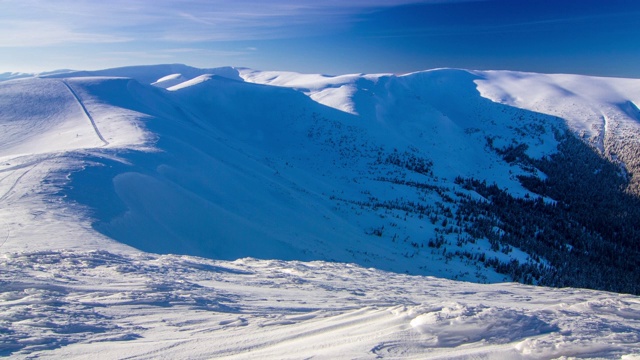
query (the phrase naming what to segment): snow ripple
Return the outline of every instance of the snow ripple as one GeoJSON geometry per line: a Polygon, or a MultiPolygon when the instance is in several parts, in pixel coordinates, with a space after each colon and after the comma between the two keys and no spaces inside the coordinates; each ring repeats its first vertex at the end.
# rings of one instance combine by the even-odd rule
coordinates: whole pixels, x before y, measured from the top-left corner
{"type": "Polygon", "coordinates": [[[85,358],[94,354],[117,358],[273,358],[308,357],[331,358],[507,358],[605,357],[636,356],[640,354],[640,300],[635,296],[576,289],[550,289],[513,284],[484,285],[390,273],[338,263],[244,259],[228,262],[185,256],[67,250],[11,253],[0,255],[0,354],[21,357],[85,358]]]}

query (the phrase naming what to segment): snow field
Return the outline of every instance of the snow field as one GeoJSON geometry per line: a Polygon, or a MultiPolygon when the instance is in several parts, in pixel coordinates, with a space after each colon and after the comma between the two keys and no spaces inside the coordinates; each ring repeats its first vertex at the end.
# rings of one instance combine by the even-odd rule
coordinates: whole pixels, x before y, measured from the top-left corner
{"type": "Polygon", "coordinates": [[[1,258],[0,326],[3,336],[0,349],[13,357],[64,358],[83,358],[99,353],[102,358],[154,358],[158,356],[177,358],[426,358],[507,358],[520,359],[570,357],[594,357],[611,358],[640,353],[640,301],[633,296],[574,289],[550,289],[511,284],[484,285],[389,273],[346,264],[319,262],[292,262],[246,258],[231,262],[181,256],[134,253],[119,255],[105,251],[42,251],[4,254],[1,258]]]}

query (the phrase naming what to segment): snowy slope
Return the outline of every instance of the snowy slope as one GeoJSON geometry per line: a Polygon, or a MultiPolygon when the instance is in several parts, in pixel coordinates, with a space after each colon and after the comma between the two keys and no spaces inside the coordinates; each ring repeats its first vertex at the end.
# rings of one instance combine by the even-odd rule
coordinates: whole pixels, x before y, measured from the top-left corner
{"type": "MultiPolygon", "coordinates": [[[[460,220],[455,228],[442,225],[455,219],[457,193],[476,195],[453,183],[456,177],[469,178],[494,183],[520,197],[532,195],[519,182],[518,175],[529,175],[531,170],[509,163],[486,145],[489,137],[496,149],[514,143],[526,143],[528,155],[538,159],[557,151],[554,131],[567,127],[576,132],[590,129],[589,138],[605,138],[592,116],[581,117],[580,109],[597,108],[602,112],[614,104],[629,111],[606,115],[627,127],[615,126],[620,137],[638,129],[635,111],[637,80],[439,69],[401,76],[383,75],[324,76],[230,68],[198,69],[180,65],[157,65],[70,73],[3,83],[3,156],[6,160],[5,198],[14,197],[20,177],[41,158],[80,149],[91,152],[73,156],[85,170],[71,174],[69,182],[51,183],[63,197],[88,210],[80,212],[101,234],[146,251],[190,254],[225,259],[247,256],[355,262],[388,270],[481,281],[498,281],[509,279],[462,257],[446,260],[440,252],[424,247],[440,236],[456,251],[489,255],[503,262],[513,258],[526,262],[530,257],[516,249],[507,256],[480,238],[470,244],[460,240],[460,220]],[[535,89],[536,98],[528,99],[523,89],[535,89]],[[537,109],[540,103],[553,110],[537,109]],[[599,91],[607,85],[611,91],[599,91]]],[[[61,167],[74,167],[62,161],[61,167]]]]}
{"type": "Polygon", "coordinates": [[[157,85],[165,81],[177,78],[186,79],[191,79],[204,74],[213,74],[237,80],[241,80],[239,74],[240,68],[226,67],[207,69],[202,69],[180,64],[164,64],[158,65],[131,66],[109,69],[90,71],[58,71],[39,74],[39,76],[54,78],[79,77],[119,77],[130,78],[146,85],[154,83],[157,85]]]}
{"type": "Polygon", "coordinates": [[[638,353],[639,301],[632,296],[582,290],[554,290],[509,284],[475,285],[397,272],[483,282],[509,281],[512,278],[479,259],[514,260],[542,268],[548,263],[517,248],[495,248],[484,238],[470,239],[463,219],[456,219],[459,198],[483,198],[454,179],[472,178],[496,184],[520,199],[535,196],[520,183],[518,175],[546,175],[528,167],[508,162],[492,148],[527,144],[526,154],[537,159],[556,153],[558,130],[585,134],[585,140],[604,139],[601,149],[612,159],[618,153],[632,176],[634,169],[620,152],[610,151],[638,132],[638,80],[440,69],[405,75],[305,75],[240,68],[196,69],[182,65],[143,66],[0,81],[0,354],[82,358],[98,351],[107,357],[348,357],[554,358],[559,356],[618,356],[638,353]]]}
{"type": "MultiPolygon", "coordinates": [[[[500,281],[510,279],[461,256],[446,259],[439,249],[428,249],[426,245],[441,236],[455,251],[489,255],[503,262],[513,258],[525,263],[530,257],[514,248],[508,255],[491,248],[485,239],[461,243],[457,228],[442,225],[453,220],[457,205],[450,200],[465,190],[453,183],[456,176],[494,182],[517,196],[529,196],[516,177],[530,172],[506,162],[486,145],[490,136],[494,147],[526,142],[528,155],[539,158],[557,151],[553,130],[567,126],[554,92],[569,77],[575,91],[593,106],[626,100],[632,105],[636,81],[628,80],[523,74],[520,78],[538,85],[516,83],[514,74],[443,69],[399,76],[383,75],[326,76],[229,68],[197,69],[181,65],[160,65],[72,73],[44,78],[4,82],[4,149],[6,161],[5,199],[18,190],[16,180],[29,168],[24,165],[40,163],[33,156],[87,148],[91,152],[73,156],[85,170],[71,173],[70,181],[51,182],[58,194],[87,210],[79,212],[103,235],[143,250],[164,253],[181,253],[224,259],[246,256],[308,260],[333,260],[356,263],[388,270],[480,281],[500,281]],[[488,84],[521,99],[520,88],[535,88],[554,111],[548,116],[525,109],[529,106],[498,99],[488,84]],[[613,100],[592,94],[606,82],[618,90],[608,92],[613,100]]],[[[593,125],[577,116],[565,116],[572,131],[593,125]]],[[[23,228],[18,224],[7,230],[15,236],[23,228]]],[[[565,104],[568,114],[580,113],[565,104]]],[[[63,161],[61,167],[74,167],[63,161]]]]}
{"type": "Polygon", "coordinates": [[[120,255],[105,251],[63,251],[59,250],[5,254],[0,258],[0,355],[11,354],[13,358],[50,358],[81,359],[89,357],[146,359],[163,358],[206,359],[302,359],[307,358],[336,359],[440,359],[444,358],[467,359],[638,358],[640,354],[640,301],[637,297],[577,289],[550,289],[512,284],[483,285],[389,273],[350,265],[320,262],[292,262],[245,259],[227,262],[182,256],[136,253],[120,255]]]}
{"type": "Polygon", "coordinates": [[[560,117],[565,120],[570,128],[595,147],[610,160],[620,164],[631,176],[630,186],[637,195],[640,188],[640,176],[632,176],[640,172],[640,164],[638,158],[638,143],[640,115],[640,82],[636,79],[602,78],[590,77],[587,82],[584,76],[557,74],[551,75],[505,72],[476,72],[483,78],[476,81],[481,95],[494,101],[529,110],[560,117]]]}
{"type": "Polygon", "coordinates": [[[80,84],[91,83],[91,79],[56,80],[33,78],[23,80],[3,82],[0,86],[0,103],[2,107],[0,141],[0,188],[2,193],[0,211],[0,224],[5,237],[1,250],[10,251],[22,249],[65,248],[81,247],[85,242],[92,247],[106,240],[90,228],[89,219],[74,204],[63,204],[64,197],[58,193],[60,185],[68,183],[68,175],[73,171],[78,171],[87,165],[85,157],[93,151],[112,149],[142,149],[149,135],[140,129],[140,115],[125,109],[99,104],[83,98],[80,84]]]}
{"type": "Polygon", "coordinates": [[[606,131],[617,131],[619,135],[631,125],[621,127],[616,123],[609,123],[608,120],[637,123],[638,112],[633,110],[640,102],[640,82],[634,79],[602,78],[589,77],[587,82],[584,76],[556,74],[552,75],[541,74],[488,71],[484,72],[475,72],[483,78],[476,81],[481,95],[494,101],[517,107],[560,117],[568,121],[570,127],[590,138],[604,151],[604,144],[606,131]]]}
{"type": "MultiPolygon", "coordinates": [[[[168,88],[166,92],[143,86],[121,88],[123,81],[107,80],[83,91],[121,106],[129,106],[155,119],[146,123],[147,128],[159,137],[156,146],[161,151],[120,155],[129,166],[92,167],[73,177],[67,196],[95,209],[97,217],[94,227],[109,237],[148,251],[178,253],[228,259],[244,256],[309,260],[316,259],[356,262],[395,271],[427,274],[475,280],[501,281],[506,278],[486,269],[477,270],[474,265],[443,266],[441,253],[422,250],[436,227],[422,220],[422,216],[441,211],[434,208],[407,215],[402,203],[427,196],[429,203],[437,203],[440,195],[407,186],[395,188],[394,181],[413,181],[428,187],[442,179],[448,182],[461,175],[497,180],[521,193],[525,192],[517,181],[509,177],[510,166],[484,148],[484,132],[470,134],[480,141],[468,141],[467,114],[444,115],[457,104],[444,101],[415,113],[416,103],[402,100],[414,85],[401,80],[382,78],[376,85],[368,77],[360,87],[392,87],[379,97],[385,108],[375,110],[379,103],[356,102],[359,113],[372,115],[354,115],[323,106],[297,91],[279,87],[255,85],[209,74],[199,76],[168,88]],[[433,162],[433,172],[417,173],[389,160],[395,154],[409,154],[425,164],[433,162]],[[88,196],[93,177],[113,177],[113,192],[88,196]],[[373,200],[397,205],[352,211],[359,202],[373,200]],[[381,228],[392,229],[377,237],[371,234],[381,228]],[[122,209],[120,214],[113,214],[114,207],[122,209]],[[436,123],[424,121],[435,117],[436,123]],[[178,215],[173,207],[182,209],[178,215]]],[[[444,75],[464,83],[469,76],[466,72],[454,71],[444,75]]],[[[483,131],[514,136],[497,125],[483,131]]],[[[474,251],[487,252],[488,244],[479,241],[474,251]]],[[[410,81],[431,82],[433,73],[410,81]]],[[[455,85],[450,91],[454,93],[473,83],[455,85]]],[[[495,106],[490,101],[480,99],[481,105],[495,106]]],[[[431,83],[420,90],[429,94],[431,83]]],[[[506,258],[497,251],[495,256],[506,258]]]]}

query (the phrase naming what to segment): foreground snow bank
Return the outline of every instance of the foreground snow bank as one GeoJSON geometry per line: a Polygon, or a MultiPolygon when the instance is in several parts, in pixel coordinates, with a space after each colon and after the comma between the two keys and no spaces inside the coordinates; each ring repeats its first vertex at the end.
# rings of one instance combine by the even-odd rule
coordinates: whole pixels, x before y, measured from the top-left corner
{"type": "Polygon", "coordinates": [[[434,278],[396,274],[339,263],[268,261],[247,258],[232,262],[216,261],[186,256],[164,256],[142,253],[116,254],[104,251],[43,251],[5,254],[0,257],[0,355],[46,358],[86,358],[97,353],[104,358],[250,358],[446,358],[481,358],[632,357],[640,354],[640,299],[634,296],[575,289],[551,289],[513,284],[478,285],[434,278]]]}

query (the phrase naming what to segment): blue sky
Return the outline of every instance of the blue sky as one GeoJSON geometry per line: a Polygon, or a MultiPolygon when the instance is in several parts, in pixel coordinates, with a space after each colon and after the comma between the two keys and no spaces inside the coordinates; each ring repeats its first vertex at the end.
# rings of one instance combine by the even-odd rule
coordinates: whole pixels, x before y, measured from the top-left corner
{"type": "Polygon", "coordinates": [[[233,1],[121,0],[104,1],[60,0],[0,0],[0,71],[45,71],[63,68],[94,69],[140,64],[183,63],[197,67],[242,66],[265,70],[285,70],[329,74],[390,72],[403,73],[440,67],[453,67],[473,69],[506,69],[552,73],[573,73],[640,78],[640,1],[634,0],[424,0],[237,0],[233,1]]]}

